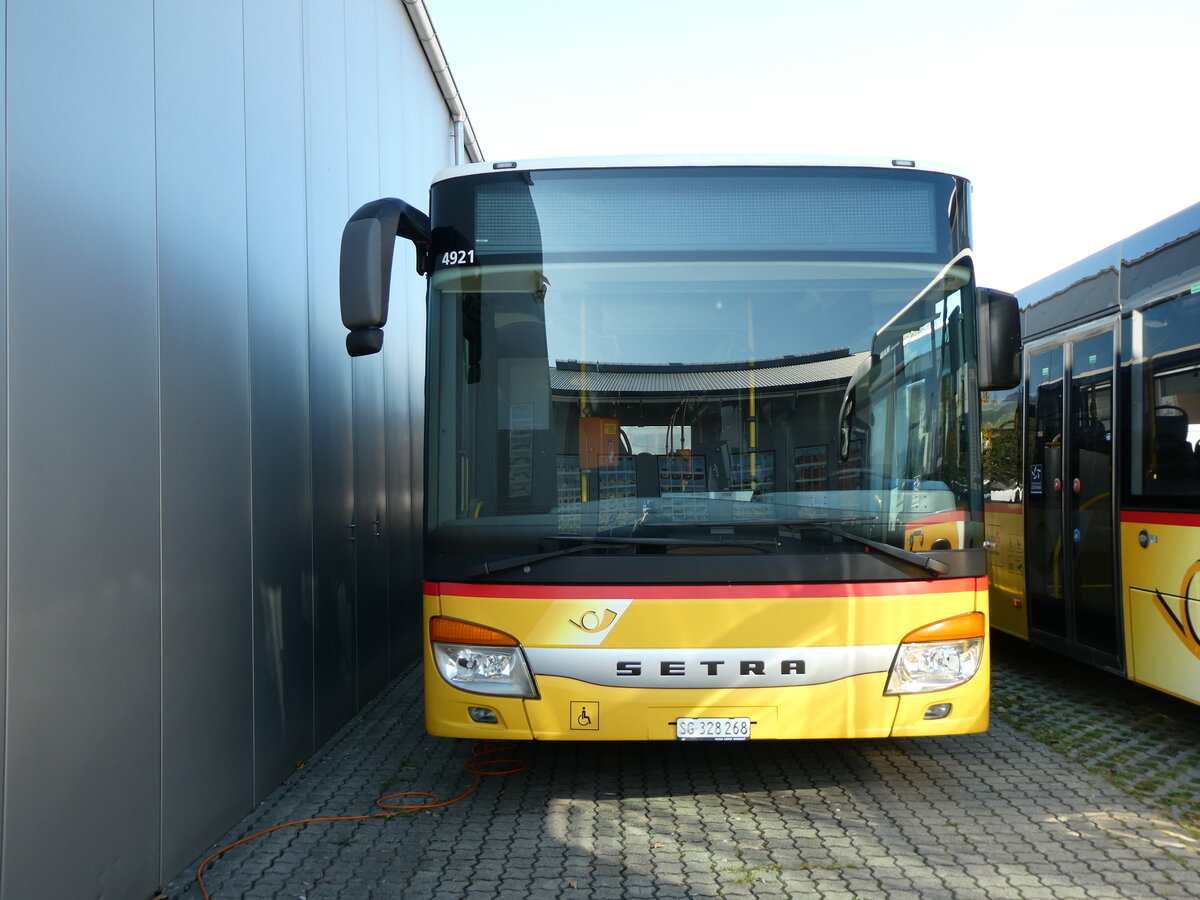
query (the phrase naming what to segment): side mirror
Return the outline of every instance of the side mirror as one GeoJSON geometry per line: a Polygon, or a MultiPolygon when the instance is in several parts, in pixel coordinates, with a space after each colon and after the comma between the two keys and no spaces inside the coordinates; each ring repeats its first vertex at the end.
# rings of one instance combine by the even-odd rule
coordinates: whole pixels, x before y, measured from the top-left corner
{"type": "Polygon", "coordinates": [[[394,244],[397,236],[411,240],[416,250],[416,267],[418,274],[427,274],[431,231],[429,218],[417,209],[397,199],[385,198],[363,205],[350,219],[343,230],[340,261],[340,292],[342,321],[350,333],[347,337],[347,351],[352,357],[375,353],[382,348],[382,326],[386,324],[394,244]]]}
{"type": "Polygon", "coordinates": [[[983,391],[1006,390],[1017,387],[1020,383],[1022,342],[1019,303],[1013,294],[980,287],[976,290],[978,333],[978,388],[983,391]]]}

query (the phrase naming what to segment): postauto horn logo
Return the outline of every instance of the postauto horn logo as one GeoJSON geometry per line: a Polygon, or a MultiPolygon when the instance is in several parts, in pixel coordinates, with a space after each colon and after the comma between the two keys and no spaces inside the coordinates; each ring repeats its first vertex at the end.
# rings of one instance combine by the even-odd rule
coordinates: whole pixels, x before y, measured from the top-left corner
{"type": "Polygon", "coordinates": [[[605,608],[602,614],[594,610],[589,610],[579,617],[579,620],[569,619],[570,624],[583,631],[593,634],[609,629],[618,617],[618,613],[610,609],[605,608]]]}
{"type": "Polygon", "coordinates": [[[563,642],[597,646],[603,643],[610,631],[632,603],[632,599],[607,599],[609,600],[578,601],[568,606],[565,616],[557,621],[564,624],[558,626],[570,634],[562,634],[563,642]]]}

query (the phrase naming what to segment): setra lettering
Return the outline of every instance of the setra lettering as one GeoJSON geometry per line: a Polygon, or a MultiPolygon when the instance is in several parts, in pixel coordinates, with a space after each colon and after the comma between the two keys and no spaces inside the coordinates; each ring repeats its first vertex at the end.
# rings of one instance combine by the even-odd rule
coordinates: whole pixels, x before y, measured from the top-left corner
{"type": "MultiPolygon", "coordinates": [[[[657,667],[659,677],[678,677],[693,674],[702,674],[706,676],[720,676],[722,667],[728,664],[726,660],[705,660],[692,664],[700,669],[698,673],[684,660],[659,660],[657,667]]],[[[741,676],[766,676],[767,663],[761,660],[740,660],[735,663],[741,676]]],[[[626,660],[616,662],[615,667],[617,676],[634,677],[643,675],[645,664],[640,660],[626,660]]],[[[779,662],[779,674],[785,676],[803,676],[806,672],[805,660],[799,659],[786,659],[779,662]]]]}

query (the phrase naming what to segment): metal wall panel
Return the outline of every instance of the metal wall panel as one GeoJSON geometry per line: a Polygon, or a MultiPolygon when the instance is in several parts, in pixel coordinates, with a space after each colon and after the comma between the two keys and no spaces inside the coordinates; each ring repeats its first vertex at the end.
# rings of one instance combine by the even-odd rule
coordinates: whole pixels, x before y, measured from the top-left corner
{"type": "Polygon", "coordinates": [[[338,300],[338,259],[342,227],[350,213],[347,192],[348,175],[347,92],[344,3],[309,0],[304,7],[306,54],[305,82],[308,177],[308,249],[313,488],[315,733],[317,744],[323,743],[357,708],[357,666],[354,551],[355,524],[353,462],[351,361],[346,354],[338,300]]]}
{"type": "MultiPolygon", "coordinates": [[[[383,353],[384,453],[386,460],[386,494],[387,516],[384,531],[389,589],[388,645],[389,675],[395,675],[411,657],[395,634],[413,628],[404,624],[407,614],[407,567],[398,562],[397,557],[409,555],[411,500],[412,492],[398,489],[397,482],[407,482],[411,467],[410,448],[407,442],[396,442],[396,424],[408,420],[407,398],[399,405],[394,384],[395,370],[407,353],[407,283],[414,275],[411,246],[405,241],[398,241],[393,262],[389,326],[383,353]]],[[[402,169],[405,145],[401,137],[397,143],[397,132],[403,109],[402,66],[396,55],[398,49],[392,29],[408,25],[407,16],[400,5],[376,2],[379,26],[376,32],[378,99],[381,110],[386,110],[379,123],[379,142],[382,149],[378,172],[381,195],[398,197],[425,211],[427,206],[423,196],[408,196],[396,173],[402,169]]],[[[404,32],[411,33],[411,27],[404,27],[404,32]]]]}
{"type": "Polygon", "coordinates": [[[345,58],[347,143],[347,177],[349,210],[355,210],[364,203],[377,199],[380,195],[380,119],[388,114],[380,105],[377,41],[377,9],[381,2],[389,4],[393,0],[348,0],[345,10],[345,40],[348,51],[345,58]]]}
{"type": "MultiPolygon", "coordinates": [[[[7,253],[0,253],[0,472],[5,473],[0,479],[0,544],[0,551],[6,551],[8,546],[8,494],[7,483],[8,461],[8,380],[7,376],[8,312],[7,253]]],[[[8,552],[0,552],[0,799],[4,793],[4,760],[7,684],[8,552]]],[[[7,90],[0,98],[0,172],[7,172],[6,148],[7,144],[7,90]]],[[[7,70],[5,16],[0,14],[0,73],[7,70]]],[[[0,215],[0,248],[7,247],[7,214],[0,215]]],[[[5,181],[0,178],[0,210],[7,211],[7,191],[5,181]]],[[[0,848],[3,848],[4,818],[3,803],[0,801],[0,848]]],[[[0,1],[0,13],[5,9],[6,3],[0,1]]]]}
{"type": "MultiPolygon", "coordinates": [[[[387,569],[387,509],[384,431],[383,359],[376,355],[352,361],[353,387],[355,506],[358,525],[355,547],[358,667],[357,692],[360,705],[378,692],[388,681],[388,638],[389,604],[387,569]]],[[[380,120],[391,113],[380,106],[377,36],[380,0],[346,4],[346,44],[353,50],[347,54],[348,187],[351,210],[380,196],[380,120]]]]}
{"type": "Polygon", "coordinates": [[[384,426],[383,359],[378,355],[354,359],[354,448],[355,502],[358,525],[355,547],[358,666],[357,691],[360,706],[379,692],[389,680],[388,651],[389,600],[388,596],[386,526],[386,476],[384,426]]]}
{"type": "Polygon", "coordinates": [[[413,273],[410,247],[395,270],[393,319],[385,354],[350,366],[338,309],[338,251],[342,226],[354,206],[392,192],[426,207],[428,179],[451,159],[449,118],[402,6],[397,0],[225,0],[189,5],[166,1],[100,9],[84,0],[14,0],[0,19],[6,62],[6,141],[0,142],[8,215],[0,218],[8,292],[0,319],[0,449],[8,513],[0,527],[9,551],[0,560],[0,747],[5,797],[0,812],[0,896],[145,896],[176,873],[347,720],[419,646],[419,537],[424,281],[413,273]]]}
{"type": "MultiPolygon", "coordinates": [[[[392,309],[385,344],[390,557],[389,568],[392,602],[390,641],[394,672],[416,659],[421,649],[421,563],[425,323],[425,280],[415,275],[411,245],[398,246],[393,268],[392,309]]],[[[419,43],[400,6],[380,0],[380,106],[389,113],[380,117],[381,190],[427,211],[430,177],[453,161],[452,132],[437,85],[423,57],[419,43]],[[433,126],[443,114],[444,127],[433,126]]]]}
{"type": "Polygon", "coordinates": [[[312,484],[309,410],[306,184],[304,130],[304,47],[301,14],[293,0],[266,0],[245,5],[245,34],[248,261],[252,398],[255,705],[255,802],[261,799],[315,749],[313,731],[312,484]]]}
{"type": "MultiPolygon", "coordinates": [[[[389,621],[389,650],[393,676],[419,656],[421,646],[420,589],[421,567],[421,484],[419,477],[423,435],[415,431],[413,396],[423,398],[423,362],[415,384],[409,383],[415,361],[424,359],[424,331],[414,334],[411,329],[412,304],[424,305],[425,280],[415,275],[413,247],[406,243],[398,245],[392,269],[392,306],[388,336],[384,349],[388,510],[388,541],[391,614],[389,621]],[[413,354],[414,342],[419,348],[416,358],[413,354]]],[[[383,0],[380,7],[381,26],[378,33],[380,105],[390,113],[380,119],[380,144],[388,150],[382,155],[380,170],[381,192],[401,198],[428,213],[428,185],[433,169],[423,180],[413,173],[422,154],[413,150],[419,138],[408,131],[406,118],[415,63],[421,60],[421,48],[411,28],[405,28],[407,15],[398,7],[383,0]]]]}
{"type": "Polygon", "coordinates": [[[189,5],[162,0],[155,5],[161,373],[163,688],[163,865],[168,872],[185,863],[195,850],[252,807],[253,779],[249,386],[247,332],[245,161],[241,1],[221,0],[189,5]]]}
{"type": "Polygon", "coordinates": [[[5,897],[147,897],[159,877],[160,683],[158,387],[156,274],[153,16],[148,4],[97,4],[88,0],[14,0],[7,5],[8,286],[9,578],[7,748],[1,894],[5,897]]]}

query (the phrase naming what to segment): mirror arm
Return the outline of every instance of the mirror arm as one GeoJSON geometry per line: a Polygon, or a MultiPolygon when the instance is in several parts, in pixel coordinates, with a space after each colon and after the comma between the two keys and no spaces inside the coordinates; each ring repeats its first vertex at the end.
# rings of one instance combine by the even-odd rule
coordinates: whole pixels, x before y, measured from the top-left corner
{"type": "Polygon", "coordinates": [[[424,276],[430,271],[431,225],[428,215],[396,198],[385,198],[363,204],[346,223],[342,236],[340,270],[341,315],[343,323],[350,332],[347,338],[347,351],[352,357],[379,352],[382,346],[382,327],[386,324],[395,240],[400,236],[412,242],[416,251],[416,272],[424,276]]]}
{"type": "MultiPolygon", "coordinates": [[[[365,204],[358,209],[347,224],[361,220],[374,219],[380,221],[382,228],[382,237],[391,249],[395,237],[402,237],[412,242],[416,250],[416,272],[420,275],[427,275],[430,270],[431,223],[429,217],[418,209],[396,198],[383,198],[365,204]]],[[[382,255],[390,273],[391,253],[382,255]]]]}

